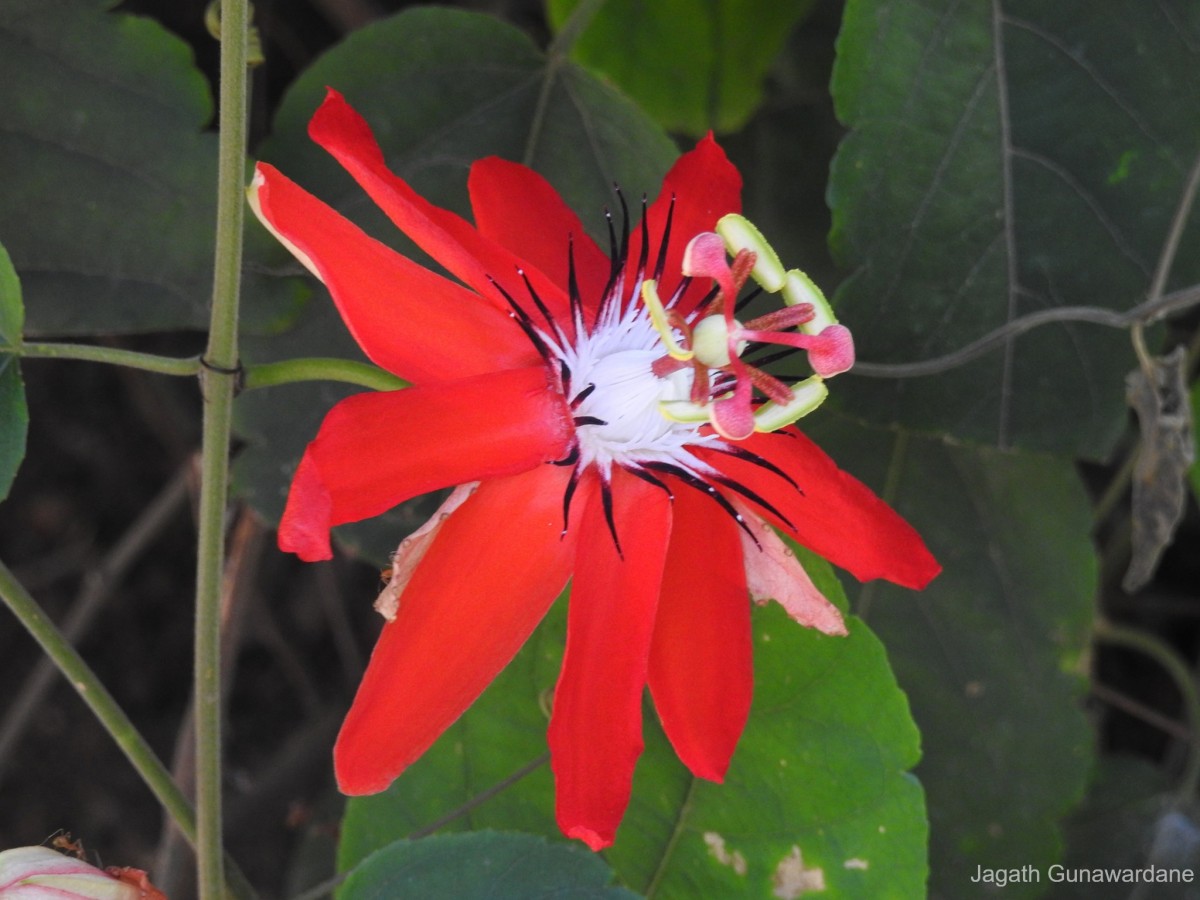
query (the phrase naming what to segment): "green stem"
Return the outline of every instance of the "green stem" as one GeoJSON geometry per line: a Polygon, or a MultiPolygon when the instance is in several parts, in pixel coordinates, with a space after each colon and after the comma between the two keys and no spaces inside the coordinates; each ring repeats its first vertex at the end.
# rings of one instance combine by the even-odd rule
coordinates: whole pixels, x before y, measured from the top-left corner
{"type": "Polygon", "coordinates": [[[213,293],[209,335],[201,381],[204,404],[198,531],[195,633],[195,700],[197,851],[198,892],[201,900],[219,898],[223,886],[220,649],[220,606],[224,557],[224,523],[227,501],[232,410],[239,365],[237,333],[242,245],[247,117],[247,73],[248,17],[247,0],[223,0],[221,11],[221,43],[218,156],[217,215],[213,293]]]}
{"type": "MultiPolygon", "coordinates": [[[[4,564],[0,561],[0,597],[63,675],[114,740],[186,839],[194,845],[197,833],[196,819],[192,806],[176,784],[170,773],[99,679],[60,630],[4,564]]],[[[231,862],[229,891],[238,898],[252,898],[254,894],[238,869],[231,862]]]]}
{"type": "Polygon", "coordinates": [[[196,827],[193,811],[188,801],[175,784],[169,773],[95,674],[70,643],[4,564],[0,561],[0,596],[26,629],[40,645],[110,734],[183,834],[194,840],[196,827]]]}
{"type": "MultiPolygon", "coordinates": [[[[342,382],[381,391],[402,389],[409,386],[407,382],[369,363],[336,358],[301,358],[248,366],[245,371],[244,389],[266,388],[295,382],[316,381],[342,382]]],[[[48,342],[44,343],[25,343],[15,350],[16,355],[26,358],[62,359],[105,363],[165,375],[194,377],[205,370],[200,357],[175,358],[95,345],[48,342]]]]}
{"type": "Polygon", "coordinates": [[[334,358],[300,358],[248,367],[245,374],[245,389],[263,388],[304,381],[331,381],[347,383],[381,391],[397,390],[408,386],[407,382],[373,365],[356,361],[334,358]]]}
{"type": "Polygon", "coordinates": [[[1100,640],[1134,649],[1156,660],[1170,675],[1181,695],[1187,716],[1190,737],[1187,761],[1178,792],[1180,797],[1193,797],[1200,782],[1200,697],[1188,666],[1174,650],[1156,637],[1138,630],[1118,625],[1102,619],[1097,621],[1094,634],[1100,640]]]}
{"type": "Polygon", "coordinates": [[[200,357],[176,358],[96,345],[51,342],[43,343],[26,342],[15,349],[15,353],[23,358],[65,359],[98,362],[143,370],[160,374],[179,376],[196,376],[201,370],[200,357]]]}

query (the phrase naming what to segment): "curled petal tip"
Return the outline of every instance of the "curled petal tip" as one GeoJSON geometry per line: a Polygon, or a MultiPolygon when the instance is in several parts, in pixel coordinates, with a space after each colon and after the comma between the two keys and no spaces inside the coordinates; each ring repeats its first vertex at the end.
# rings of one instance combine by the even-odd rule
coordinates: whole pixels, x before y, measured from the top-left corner
{"type": "Polygon", "coordinates": [[[308,454],[303,457],[294,477],[287,504],[280,523],[278,534],[278,543],[281,550],[295,553],[307,563],[331,559],[333,554],[330,539],[332,498],[316,464],[308,454]]]}
{"type": "Polygon", "coordinates": [[[581,840],[593,851],[597,852],[613,844],[613,836],[603,836],[594,830],[585,826],[563,827],[564,833],[570,838],[581,840]]]}

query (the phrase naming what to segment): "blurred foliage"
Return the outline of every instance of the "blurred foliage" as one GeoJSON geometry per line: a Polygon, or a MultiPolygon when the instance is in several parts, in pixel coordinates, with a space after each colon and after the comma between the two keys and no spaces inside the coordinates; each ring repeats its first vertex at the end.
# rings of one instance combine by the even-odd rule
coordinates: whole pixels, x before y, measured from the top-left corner
{"type": "MultiPolygon", "coordinates": [[[[666,129],[698,137],[709,131],[730,132],[742,128],[763,100],[764,81],[791,29],[812,10],[816,0],[777,0],[766,4],[757,0],[725,0],[716,3],[703,0],[607,0],[571,49],[572,58],[613,82],[666,129]]],[[[550,23],[560,29],[575,10],[588,5],[577,0],[547,0],[550,23]]]]}

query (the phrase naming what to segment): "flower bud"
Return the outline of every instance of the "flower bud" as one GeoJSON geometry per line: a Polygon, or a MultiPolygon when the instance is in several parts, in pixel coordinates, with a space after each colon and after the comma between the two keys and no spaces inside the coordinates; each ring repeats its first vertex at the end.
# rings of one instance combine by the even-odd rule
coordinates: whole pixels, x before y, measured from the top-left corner
{"type": "Polygon", "coordinates": [[[34,846],[11,849],[0,853],[0,900],[119,900],[165,900],[164,895],[150,884],[143,871],[129,868],[113,869],[111,874],[72,856],[65,855],[47,847],[34,846]]]}

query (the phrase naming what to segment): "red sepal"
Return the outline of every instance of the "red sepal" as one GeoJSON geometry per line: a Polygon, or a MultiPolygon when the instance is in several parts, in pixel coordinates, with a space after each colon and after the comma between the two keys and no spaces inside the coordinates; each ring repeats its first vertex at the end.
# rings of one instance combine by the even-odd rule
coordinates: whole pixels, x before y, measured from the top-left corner
{"type": "Polygon", "coordinates": [[[468,708],[523,644],[566,584],[575,550],[572,534],[561,537],[560,505],[568,470],[545,465],[523,475],[486,482],[443,523],[400,599],[395,620],[385,625],[333,752],[339,789],[356,796],[382,791],[468,708]]]}
{"type": "Polygon", "coordinates": [[[612,472],[613,519],[623,555],[619,555],[605,518],[596,473],[590,471],[582,491],[587,492],[581,525],[569,611],[566,649],[548,733],[556,787],[558,825],[567,836],[582,840],[594,851],[611,844],[628,803],[635,764],[642,749],[642,697],[646,683],[649,651],[671,523],[670,505],[665,493],[616,467],[612,472]]]}
{"type": "Polygon", "coordinates": [[[547,373],[542,365],[396,391],[358,394],[339,402],[326,416],[315,439],[308,445],[293,482],[279,530],[279,546],[309,561],[330,558],[329,528],[377,515],[410,498],[440,488],[519,473],[564,456],[574,431],[562,395],[547,383],[547,373]]]}
{"type": "Polygon", "coordinates": [[[770,470],[730,455],[698,450],[696,455],[770,502],[791,524],[786,523],[758,504],[752,504],[764,517],[809,549],[864,581],[879,577],[916,590],[922,588],[942,570],[917,533],[908,523],[862,483],[839,468],[825,452],[793,426],[778,432],[753,435],[738,445],[765,459],[792,477],[799,490],[770,470]]]}
{"type": "Polygon", "coordinates": [[[675,489],[672,529],[650,656],[649,685],[661,723],[678,756],[696,776],[721,782],[749,715],[753,690],[753,670],[750,607],[737,522],[707,497],[682,484],[675,489]]]}

